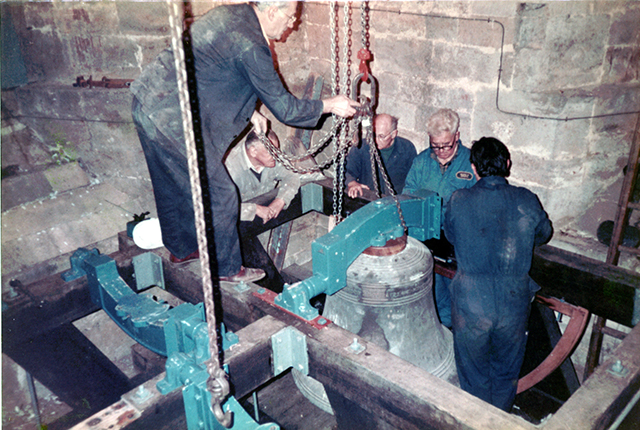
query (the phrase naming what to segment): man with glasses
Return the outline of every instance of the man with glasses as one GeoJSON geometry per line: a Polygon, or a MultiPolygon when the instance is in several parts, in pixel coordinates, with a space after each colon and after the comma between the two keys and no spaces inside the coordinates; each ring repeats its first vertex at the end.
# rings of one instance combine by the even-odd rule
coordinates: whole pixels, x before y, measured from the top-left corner
{"type": "MultiPolygon", "coordinates": [[[[460,143],[459,118],[457,113],[450,109],[440,109],[427,120],[427,131],[431,146],[417,156],[407,176],[403,194],[412,194],[419,190],[429,190],[437,193],[443,200],[443,207],[447,203],[452,193],[456,190],[473,186],[476,182],[470,163],[470,150],[460,143]]],[[[436,274],[434,290],[436,306],[441,323],[447,327],[451,328],[451,298],[448,286],[450,282],[449,278],[436,274]]],[[[441,238],[437,246],[446,249],[450,247],[442,233],[441,238]]],[[[433,249],[432,243],[426,244],[433,249]]]]}
{"type": "MultiPolygon", "coordinates": [[[[261,270],[245,268],[242,263],[237,227],[239,208],[236,187],[221,162],[227,149],[240,138],[250,122],[260,132],[267,132],[269,122],[256,110],[258,98],[278,120],[290,126],[314,127],[325,112],[345,117],[352,116],[358,103],[342,95],[320,100],[300,100],[286,90],[274,66],[268,40],[279,40],[287,30],[294,27],[299,2],[280,1],[221,5],[214,8],[195,21],[190,28],[192,59],[186,63],[195,65],[200,136],[206,159],[206,181],[209,200],[204,213],[212,213],[216,258],[210,259],[218,265],[213,270],[220,280],[236,282],[257,280],[265,275],[261,270]]],[[[148,65],[130,87],[134,95],[132,114],[145,155],[152,182],[164,245],[171,253],[171,262],[180,264],[199,258],[193,207],[173,52],[169,49],[162,52],[155,61],[148,65]]]]}
{"type": "MultiPolygon", "coordinates": [[[[389,180],[396,193],[401,193],[404,187],[407,174],[417,153],[414,144],[406,139],[398,137],[398,119],[388,114],[375,115],[374,122],[375,143],[378,149],[389,180]]],[[[364,190],[373,190],[374,186],[369,149],[369,145],[362,143],[359,148],[352,148],[347,158],[346,175],[347,192],[349,197],[354,198],[362,196],[364,190]]],[[[391,194],[387,188],[382,174],[378,170],[378,183],[382,194],[386,195],[391,194]]]]}

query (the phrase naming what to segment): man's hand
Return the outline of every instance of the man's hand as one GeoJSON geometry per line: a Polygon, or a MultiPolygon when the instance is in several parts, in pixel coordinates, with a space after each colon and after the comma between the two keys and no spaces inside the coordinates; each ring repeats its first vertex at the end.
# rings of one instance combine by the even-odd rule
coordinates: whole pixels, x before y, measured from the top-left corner
{"type": "Polygon", "coordinates": [[[272,212],[270,208],[266,206],[256,205],[256,216],[257,216],[263,219],[263,223],[264,223],[268,222],[271,218],[271,212],[272,212]]]}
{"type": "Polygon", "coordinates": [[[268,121],[266,117],[265,117],[257,111],[254,111],[250,119],[250,121],[258,133],[267,133],[268,129],[268,121]]]}
{"type": "Polygon", "coordinates": [[[272,218],[276,218],[279,215],[285,204],[284,200],[280,198],[275,198],[271,204],[270,203],[269,207],[271,211],[272,218]]]}
{"type": "Polygon", "coordinates": [[[360,103],[349,98],[344,95],[340,95],[329,98],[323,100],[323,113],[332,113],[342,117],[349,117],[353,116],[356,112],[355,107],[361,106],[360,103]]]}
{"type": "Polygon", "coordinates": [[[364,189],[369,190],[369,188],[367,185],[361,184],[354,180],[350,182],[347,186],[348,190],[347,191],[348,196],[352,198],[356,198],[357,197],[362,196],[363,192],[364,189]]]}

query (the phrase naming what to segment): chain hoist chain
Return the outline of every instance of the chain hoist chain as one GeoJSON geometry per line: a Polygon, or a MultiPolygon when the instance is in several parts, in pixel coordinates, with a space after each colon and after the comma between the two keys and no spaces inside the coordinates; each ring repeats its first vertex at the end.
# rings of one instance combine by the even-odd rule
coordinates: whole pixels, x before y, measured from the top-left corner
{"type": "MultiPolygon", "coordinates": [[[[332,216],[336,217],[335,216],[337,212],[338,188],[338,182],[336,177],[334,177],[333,183],[332,212],[332,216]]],[[[333,159],[337,161],[339,154],[339,147],[340,141],[339,136],[336,136],[336,139],[334,139],[333,152],[333,159]]],[[[335,176],[337,173],[338,169],[334,167],[335,176]]]]}
{"type": "Polygon", "coordinates": [[[343,89],[342,93],[349,97],[351,93],[351,63],[352,49],[351,51],[352,43],[352,9],[351,2],[349,1],[344,3],[344,42],[343,53],[344,57],[343,84],[343,89]]]}
{"type": "Polygon", "coordinates": [[[189,100],[187,57],[185,50],[191,43],[189,30],[184,32],[185,42],[180,38],[183,33],[182,24],[186,16],[184,12],[180,13],[179,4],[168,0],[171,34],[171,41],[174,57],[179,100],[187,154],[188,167],[193,201],[196,232],[201,264],[203,293],[209,340],[209,347],[210,359],[205,363],[209,377],[207,381],[207,387],[211,395],[210,410],[222,426],[228,428],[232,426],[233,417],[231,412],[224,412],[221,405],[230,392],[229,385],[226,372],[220,367],[215,306],[212,277],[210,268],[204,211],[203,196],[200,179],[197,149],[194,130],[194,124],[198,118],[193,118],[189,100]]]}
{"type": "Polygon", "coordinates": [[[332,76],[331,86],[332,92],[332,96],[338,95],[339,83],[340,80],[339,75],[340,68],[339,67],[339,35],[338,30],[339,18],[337,12],[338,4],[334,1],[330,1],[330,18],[331,40],[331,54],[332,76]]]}
{"type": "Polygon", "coordinates": [[[370,27],[369,22],[369,1],[361,1],[361,31],[362,39],[361,43],[363,48],[369,49],[370,45],[369,36],[369,31],[370,27]]]}
{"type": "MultiPolygon", "coordinates": [[[[348,149],[349,143],[355,140],[355,131],[348,135],[348,139],[333,139],[334,147],[334,156],[321,165],[318,165],[305,168],[296,167],[293,163],[302,160],[309,156],[311,151],[309,151],[305,154],[297,156],[286,154],[279,148],[274,146],[264,133],[258,133],[258,137],[276,161],[280,162],[287,169],[299,174],[312,173],[322,171],[328,169],[337,159],[336,154],[338,149],[343,150],[348,149]]],[[[356,127],[355,130],[357,130],[357,126],[362,121],[362,117],[358,117],[354,119],[356,127]]],[[[344,130],[345,126],[340,129],[344,130]]],[[[336,125],[341,125],[341,122],[336,125]]]]}
{"type": "MultiPolygon", "coordinates": [[[[394,189],[391,184],[389,179],[385,168],[383,164],[378,150],[374,142],[374,146],[370,146],[370,153],[373,153],[381,175],[386,187],[387,192],[391,195],[396,205],[400,221],[403,229],[406,233],[407,228],[402,211],[399,200],[394,189]]],[[[372,172],[375,176],[375,168],[372,172]]],[[[377,177],[375,181],[377,188],[377,177]]],[[[380,194],[377,195],[380,197],[380,194]]]]}
{"type": "Polygon", "coordinates": [[[379,187],[378,179],[378,175],[376,169],[376,160],[377,150],[373,130],[373,114],[369,117],[370,125],[364,129],[365,133],[363,140],[365,144],[369,145],[370,166],[372,174],[372,178],[374,186],[374,190],[378,198],[382,197],[381,196],[381,191],[379,187]]]}

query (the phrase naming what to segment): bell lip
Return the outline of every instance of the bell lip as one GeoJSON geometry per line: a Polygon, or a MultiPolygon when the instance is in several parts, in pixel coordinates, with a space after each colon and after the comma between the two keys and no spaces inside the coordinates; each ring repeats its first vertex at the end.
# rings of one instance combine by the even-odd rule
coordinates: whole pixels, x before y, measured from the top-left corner
{"type": "Polygon", "coordinates": [[[384,246],[371,246],[367,248],[363,251],[363,254],[374,256],[385,256],[394,255],[399,253],[405,249],[407,244],[407,235],[405,234],[397,238],[388,240],[384,246]]]}

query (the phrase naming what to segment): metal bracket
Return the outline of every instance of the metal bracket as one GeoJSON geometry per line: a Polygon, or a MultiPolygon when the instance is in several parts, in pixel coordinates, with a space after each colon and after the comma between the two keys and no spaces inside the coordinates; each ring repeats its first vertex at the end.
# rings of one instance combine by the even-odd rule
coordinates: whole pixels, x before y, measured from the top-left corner
{"type": "Polygon", "coordinates": [[[147,252],[133,257],[132,261],[133,263],[137,290],[139,291],[151,286],[157,286],[163,289],[166,289],[164,281],[162,259],[161,257],[151,252],[147,252]]]}
{"type": "MultiPolygon", "coordinates": [[[[346,286],[346,273],[348,268],[365,249],[371,246],[383,246],[390,240],[399,238],[406,233],[399,221],[396,203],[391,196],[373,201],[350,215],[329,233],[315,240],[312,245],[313,276],[293,285],[287,287],[275,299],[273,303],[306,320],[312,320],[318,316],[318,312],[308,301],[322,293],[333,294],[346,286]]],[[[420,196],[397,195],[410,235],[421,241],[439,237],[440,232],[442,199],[436,193],[424,191],[420,196]]]]}
{"type": "Polygon", "coordinates": [[[313,211],[322,212],[323,210],[323,192],[324,188],[319,184],[311,182],[306,184],[301,187],[302,213],[306,213],[313,210],[313,211]]]}
{"type": "Polygon", "coordinates": [[[299,371],[305,375],[308,375],[308,360],[306,340],[306,336],[295,328],[291,327],[286,327],[271,337],[272,342],[274,377],[291,367],[299,371]]]}

